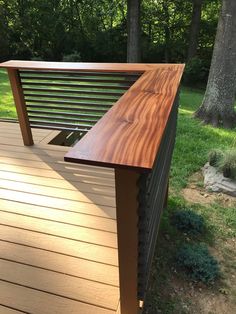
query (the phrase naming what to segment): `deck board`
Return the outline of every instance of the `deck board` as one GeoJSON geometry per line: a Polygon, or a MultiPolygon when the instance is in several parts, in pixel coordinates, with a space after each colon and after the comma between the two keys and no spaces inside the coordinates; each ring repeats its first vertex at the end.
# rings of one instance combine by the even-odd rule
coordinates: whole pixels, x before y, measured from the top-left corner
{"type": "Polygon", "coordinates": [[[53,197],[58,198],[56,199],[70,200],[78,202],[90,203],[95,204],[108,206],[115,207],[115,202],[114,197],[107,195],[96,194],[88,192],[83,192],[66,190],[62,188],[51,187],[47,186],[22,182],[14,181],[10,180],[0,179],[0,188],[3,188],[11,190],[46,196],[53,197]]]}
{"type": "Polygon", "coordinates": [[[116,266],[107,265],[95,262],[68,256],[56,253],[43,251],[39,249],[27,247],[22,245],[7,242],[3,241],[0,241],[0,260],[4,258],[5,259],[11,261],[15,261],[19,263],[31,265],[42,269],[49,270],[60,273],[69,275],[73,277],[77,277],[99,282],[104,283],[118,287],[119,286],[117,270],[116,266]],[[109,272],[109,276],[105,277],[104,274],[109,272]],[[67,266],[65,271],[65,265],[67,266]]]}
{"type": "Polygon", "coordinates": [[[27,312],[23,312],[21,311],[15,310],[11,308],[0,305],[0,314],[20,314],[25,313],[27,312]]]}
{"type": "Polygon", "coordinates": [[[106,231],[116,233],[116,221],[113,219],[106,218],[89,215],[71,212],[53,208],[45,207],[12,201],[6,200],[1,199],[1,206],[0,211],[4,211],[18,214],[30,217],[34,217],[56,222],[65,223],[71,225],[84,227],[101,230],[102,231],[106,231]]]}
{"type": "Polygon", "coordinates": [[[90,215],[99,216],[109,218],[115,218],[114,207],[99,205],[91,203],[80,202],[71,200],[61,199],[56,198],[42,195],[34,194],[15,190],[5,189],[0,189],[0,198],[7,200],[11,200],[33,205],[40,205],[40,206],[66,210],[72,212],[82,213],[90,215]]]}
{"type": "Polygon", "coordinates": [[[42,304],[46,305],[43,313],[48,314],[60,313],[107,314],[116,314],[119,302],[119,285],[118,270],[114,174],[111,169],[64,163],[63,156],[69,148],[46,144],[57,132],[46,130],[33,130],[34,139],[36,144],[32,147],[24,147],[18,124],[5,122],[0,122],[0,271],[0,313],[8,314],[27,313],[35,314],[42,313],[42,304]]]}

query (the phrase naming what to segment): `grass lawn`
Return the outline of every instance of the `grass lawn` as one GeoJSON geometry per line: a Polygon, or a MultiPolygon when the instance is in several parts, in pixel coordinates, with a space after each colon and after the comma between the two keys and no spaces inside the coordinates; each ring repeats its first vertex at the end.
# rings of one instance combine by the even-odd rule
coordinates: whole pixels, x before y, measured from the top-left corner
{"type": "Polygon", "coordinates": [[[16,117],[16,113],[15,108],[13,104],[13,99],[12,94],[10,90],[10,85],[9,83],[7,74],[5,70],[1,69],[0,70],[0,117],[8,118],[12,118],[16,117]]]}
{"type": "MultiPolygon", "coordinates": [[[[163,214],[156,253],[152,273],[152,278],[146,304],[145,314],[166,314],[170,313],[177,314],[186,313],[227,314],[236,313],[236,203],[234,199],[226,196],[218,196],[205,192],[203,186],[203,180],[200,170],[207,160],[207,154],[211,148],[229,148],[236,147],[236,130],[226,130],[203,125],[192,117],[193,113],[199,106],[203,97],[203,91],[183,87],[180,96],[180,105],[177,136],[170,178],[170,195],[168,208],[163,214]],[[175,266],[175,255],[180,243],[194,243],[203,242],[207,244],[211,253],[219,260],[221,271],[221,277],[214,285],[208,286],[191,282],[175,266]],[[178,231],[171,225],[170,220],[173,213],[182,207],[191,209],[204,217],[207,228],[207,232],[199,238],[189,236],[178,231]]],[[[6,73],[0,69],[0,117],[15,117],[15,111],[6,73]]]]}

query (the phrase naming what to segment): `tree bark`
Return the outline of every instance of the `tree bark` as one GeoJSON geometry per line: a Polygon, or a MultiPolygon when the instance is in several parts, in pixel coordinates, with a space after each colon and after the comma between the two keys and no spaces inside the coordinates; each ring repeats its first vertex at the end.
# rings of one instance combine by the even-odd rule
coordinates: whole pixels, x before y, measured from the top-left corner
{"type": "Polygon", "coordinates": [[[222,125],[227,128],[231,128],[236,126],[236,114],[234,110],[236,73],[236,0],[223,0],[218,24],[217,31],[213,53],[209,76],[205,95],[201,106],[195,114],[195,116],[201,119],[206,123],[215,126],[222,125]]]}
{"type": "Polygon", "coordinates": [[[141,57],[140,36],[140,4],[141,0],[128,0],[128,10],[127,29],[128,33],[127,44],[127,62],[129,63],[140,62],[141,57]]]}
{"type": "Polygon", "coordinates": [[[165,58],[165,62],[168,63],[171,57],[170,55],[171,53],[171,48],[170,50],[171,45],[171,41],[170,26],[169,24],[170,20],[168,4],[169,3],[165,0],[162,2],[162,6],[164,14],[165,20],[163,24],[164,28],[165,40],[165,54],[164,52],[165,58]]]}
{"type": "Polygon", "coordinates": [[[199,34],[200,30],[201,17],[202,7],[203,0],[193,0],[193,7],[191,23],[190,28],[189,44],[188,51],[187,60],[189,60],[196,56],[197,55],[198,41],[199,34]]]}

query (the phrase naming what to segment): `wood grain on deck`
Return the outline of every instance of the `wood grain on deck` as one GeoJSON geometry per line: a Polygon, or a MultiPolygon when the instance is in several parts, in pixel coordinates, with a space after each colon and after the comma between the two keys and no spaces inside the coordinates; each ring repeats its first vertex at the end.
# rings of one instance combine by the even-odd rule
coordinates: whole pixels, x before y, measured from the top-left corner
{"type": "Polygon", "coordinates": [[[68,148],[50,145],[46,144],[53,131],[43,130],[33,130],[36,146],[24,148],[18,124],[12,123],[0,122],[0,313],[9,314],[20,313],[45,314],[64,313],[89,314],[115,314],[117,310],[119,301],[119,288],[117,246],[114,180],[114,174],[112,170],[81,165],[68,164],[63,161],[63,157],[68,148]]]}

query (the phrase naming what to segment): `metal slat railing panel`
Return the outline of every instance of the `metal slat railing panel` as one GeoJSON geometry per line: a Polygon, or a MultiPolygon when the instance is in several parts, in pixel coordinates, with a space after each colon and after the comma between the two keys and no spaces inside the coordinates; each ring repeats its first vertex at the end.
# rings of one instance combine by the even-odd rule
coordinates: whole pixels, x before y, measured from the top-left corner
{"type": "Polygon", "coordinates": [[[19,75],[22,88],[30,125],[33,128],[41,128],[63,130],[79,131],[82,137],[91,128],[134,83],[138,79],[141,74],[131,73],[113,73],[58,71],[49,71],[19,70],[19,75]]]}
{"type": "Polygon", "coordinates": [[[142,173],[138,182],[139,191],[139,195],[138,199],[139,203],[139,207],[138,211],[139,215],[139,245],[138,249],[139,253],[138,264],[138,297],[140,300],[144,300],[147,288],[149,276],[155,248],[158,232],[161,215],[164,206],[170,166],[175,140],[177,119],[178,101],[178,97],[177,97],[168,121],[158,154],[152,170],[150,173],[142,173]]]}

